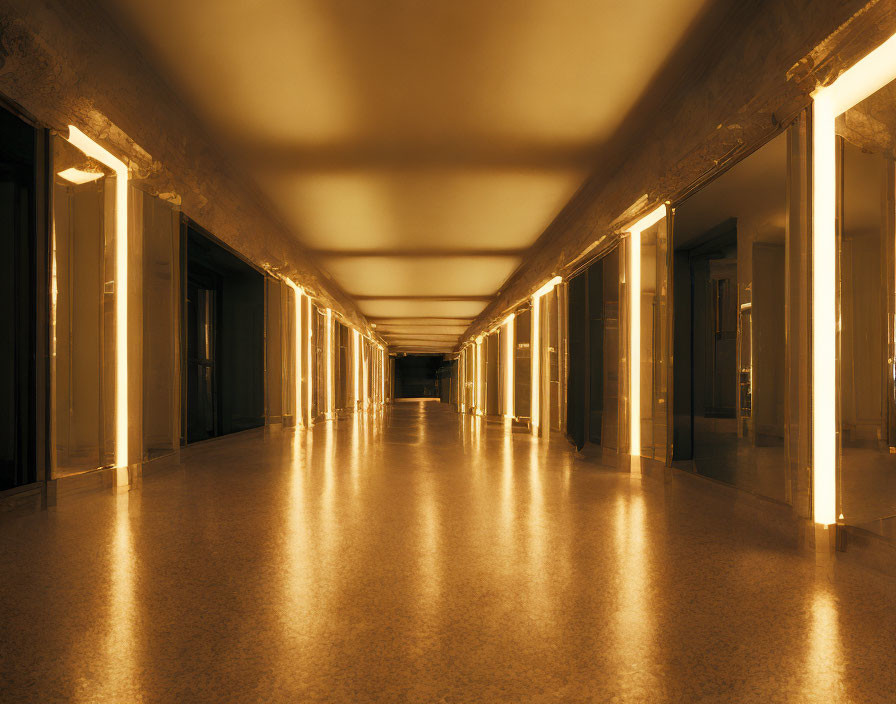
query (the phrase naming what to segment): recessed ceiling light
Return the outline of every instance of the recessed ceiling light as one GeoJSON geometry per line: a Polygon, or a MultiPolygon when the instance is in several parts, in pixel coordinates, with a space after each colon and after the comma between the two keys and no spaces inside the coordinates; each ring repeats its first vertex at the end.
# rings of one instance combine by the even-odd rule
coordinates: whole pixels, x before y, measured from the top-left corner
{"type": "Polygon", "coordinates": [[[58,172],[58,176],[72,183],[79,185],[91,182],[101,178],[105,175],[101,172],[84,171],[76,168],[69,168],[62,171],[58,172]]]}

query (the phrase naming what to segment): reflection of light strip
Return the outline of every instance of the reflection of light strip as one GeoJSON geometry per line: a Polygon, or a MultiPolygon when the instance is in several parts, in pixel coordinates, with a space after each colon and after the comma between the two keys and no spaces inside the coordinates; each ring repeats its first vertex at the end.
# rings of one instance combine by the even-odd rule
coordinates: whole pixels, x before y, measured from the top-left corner
{"type": "Polygon", "coordinates": [[[531,404],[530,414],[533,431],[537,431],[540,426],[540,417],[541,349],[540,326],[540,299],[562,281],[561,276],[556,276],[534,293],[532,297],[532,324],[530,349],[531,371],[531,404]]]}
{"type": "Polygon", "coordinates": [[[836,156],[835,117],[896,79],[896,34],[845,72],[832,84],[815,92],[813,116],[813,280],[812,285],[813,307],[813,465],[814,521],[827,526],[836,522],[836,453],[837,447],[836,392],[837,292],[836,265],[836,156]]]}
{"type": "Polygon", "coordinates": [[[630,257],[629,306],[630,311],[629,360],[629,408],[630,430],[630,454],[638,457],[641,453],[641,393],[640,389],[641,357],[641,294],[642,290],[641,271],[641,233],[661,220],[666,214],[666,205],[662,205],[630,227],[630,257]]]}
{"type": "Polygon", "coordinates": [[[353,388],[354,388],[353,403],[357,409],[360,398],[360,334],[357,330],[353,330],[353,388]]]}
{"type": "Polygon", "coordinates": [[[334,325],[333,314],[332,310],[328,308],[326,311],[326,377],[327,381],[326,398],[327,405],[326,408],[327,417],[331,418],[333,414],[334,368],[333,329],[334,325]]]}
{"type": "Polygon", "coordinates": [[[302,356],[302,347],[301,326],[302,314],[301,310],[302,304],[302,293],[300,288],[290,280],[286,279],[287,283],[292,289],[294,293],[294,344],[295,366],[294,376],[295,420],[296,427],[304,425],[301,412],[302,356]]]}
{"type": "Polygon", "coordinates": [[[313,320],[314,322],[313,310],[310,295],[306,299],[307,306],[306,309],[306,317],[308,333],[307,336],[307,367],[306,388],[307,400],[306,398],[308,426],[310,427],[313,422],[313,384],[315,376],[313,362],[313,320]]]}
{"type": "MultiPolygon", "coordinates": [[[[116,212],[115,225],[115,328],[116,383],[115,408],[116,417],[115,462],[117,468],[127,468],[129,459],[128,444],[129,417],[128,412],[128,298],[127,294],[128,274],[128,253],[127,230],[128,226],[127,197],[128,170],[125,164],[74,126],[69,125],[68,141],[87,155],[114,170],[116,174],[115,193],[116,212]]],[[[117,484],[127,484],[127,476],[117,476],[117,484]]]]}
{"type": "Polygon", "coordinates": [[[504,414],[507,419],[514,419],[514,353],[515,349],[514,340],[514,314],[512,313],[504,320],[505,328],[505,352],[506,356],[505,367],[505,403],[504,414]]]}

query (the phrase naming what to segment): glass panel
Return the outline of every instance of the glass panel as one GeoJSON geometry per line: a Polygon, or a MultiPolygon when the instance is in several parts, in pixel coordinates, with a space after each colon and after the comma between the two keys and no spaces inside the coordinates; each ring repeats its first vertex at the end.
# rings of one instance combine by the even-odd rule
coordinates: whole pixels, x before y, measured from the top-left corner
{"type": "Polygon", "coordinates": [[[514,328],[515,338],[514,382],[515,414],[517,418],[526,419],[530,418],[531,406],[530,388],[531,384],[530,348],[531,338],[531,322],[532,316],[531,309],[527,308],[516,312],[514,328]]]}
{"type": "MultiPolygon", "coordinates": [[[[676,408],[676,460],[689,460],[687,466],[698,473],[783,502],[791,499],[785,446],[787,379],[785,375],[786,254],[787,238],[787,136],[782,133],[687,200],[675,213],[675,236],[676,408]]],[[[653,446],[659,448],[664,439],[653,437],[653,446]]],[[[654,332],[655,348],[662,333],[654,332]]]]}
{"type": "Polygon", "coordinates": [[[839,510],[843,521],[896,541],[896,413],[894,393],[894,323],[896,287],[894,280],[894,213],[896,198],[894,183],[894,145],[896,141],[896,83],[890,84],[839,117],[836,124],[840,152],[839,177],[840,367],[840,442],[839,510]]]}
{"type": "Polygon", "coordinates": [[[485,411],[487,415],[497,416],[500,412],[499,405],[499,349],[500,337],[497,330],[486,337],[483,343],[485,347],[484,353],[486,394],[486,406],[485,411]]]}
{"type": "Polygon", "coordinates": [[[142,352],[143,366],[142,403],[143,453],[145,460],[173,452],[179,445],[180,376],[178,372],[180,301],[180,223],[179,212],[165,201],[133,188],[133,218],[142,240],[142,319],[143,341],[142,352]]]}
{"type": "Polygon", "coordinates": [[[266,399],[266,409],[267,423],[277,423],[283,421],[283,393],[284,389],[282,367],[283,360],[282,335],[284,321],[283,316],[283,307],[281,297],[281,289],[287,287],[281,281],[272,277],[265,277],[265,299],[266,329],[265,333],[266,399]]]}
{"type": "Polygon", "coordinates": [[[641,456],[665,461],[667,453],[668,417],[668,359],[669,351],[667,222],[665,218],[641,233],[641,363],[640,382],[641,456]]]}
{"type": "Polygon", "coordinates": [[[54,325],[55,473],[57,477],[112,464],[114,456],[114,190],[114,174],[100,163],[88,158],[62,138],[53,137],[54,181],[53,229],[54,233],[54,325]]]}

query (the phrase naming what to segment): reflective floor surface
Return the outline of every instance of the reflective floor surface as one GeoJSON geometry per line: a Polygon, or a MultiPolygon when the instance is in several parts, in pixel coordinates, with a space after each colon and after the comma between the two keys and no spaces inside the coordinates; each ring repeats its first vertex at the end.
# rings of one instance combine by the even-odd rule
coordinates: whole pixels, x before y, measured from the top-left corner
{"type": "Polygon", "coordinates": [[[121,494],[94,493],[66,499],[45,512],[0,516],[0,701],[26,702],[893,702],[896,683],[896,581],[848,562],[827,567],[759,523],[736,518],[723,487],[676,471],[650,470],[643,478],[577,458],[561,442],[547,443],[457,414],[437,403],[404,403],[370,420],[349,419],[303,431],[254,431],[192,447],[180,457],[149,464],[139,487],[121,494]]]}

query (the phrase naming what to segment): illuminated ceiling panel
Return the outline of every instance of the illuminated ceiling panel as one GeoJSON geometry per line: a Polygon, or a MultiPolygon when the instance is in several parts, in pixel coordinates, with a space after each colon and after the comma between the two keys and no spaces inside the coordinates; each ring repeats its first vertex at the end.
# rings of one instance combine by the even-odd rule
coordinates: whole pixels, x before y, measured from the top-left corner
{"type": "Polygon", "coordinates": [[[485,302],[477,301],[453,301],[410,299],[377,299],[360,301],[359,306],[363,314],[373,319],[385,317],[432,318],[444,318],[465,317],[471,320],[477,316],[485,306],[485,302]]]}
{"type": "Polygon", "coordinates": [[[357,257],[328,257],[321,260],[324,265],[338,280],[343,282],[347,292],[354,296],[488,296],[492,295],[522,262],[522,258],[517,256],[486,256],[482,257],[464,256],[418,257],[361,256],[357,257]]]}
{"type": "Polygon", "coordinates": [[[373,317],[471,319],[483,309],[486,300],[432,301],[427,295],[493,296],[589,173],[601,167],[596,158],[709,0],[668,0],[660,8],[656,0],[532,0],[521,5],[513,0],[369,3],[358,0],[103,0],[197,116],[233,163],[251,177],[297,239],[345,291],[359,295],[360,310],[373,317]],[[447,257],[443,271],[423,261],[407,259],[427,253],[447,257]],[[405,300],[365,300],[363,296],[403,295],[405,300]],[[449,264],[455,256],[468,258],[466,266],[449,264]]]}

